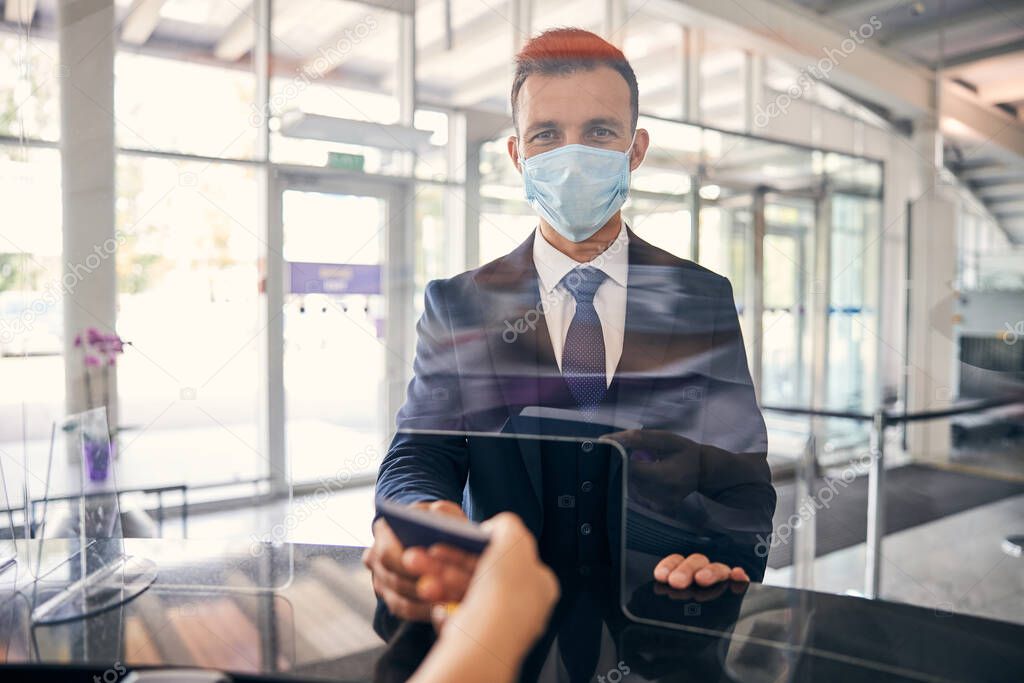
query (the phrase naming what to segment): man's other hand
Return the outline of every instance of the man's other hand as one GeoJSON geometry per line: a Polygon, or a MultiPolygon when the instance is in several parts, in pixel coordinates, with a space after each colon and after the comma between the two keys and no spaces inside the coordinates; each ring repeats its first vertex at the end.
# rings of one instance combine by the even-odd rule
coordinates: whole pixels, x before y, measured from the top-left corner
{"type": "MultiPolygon", "coordinates": [[[[374,543],[363,554],[363,563],[372,573],[374,590],[394,615],[402,619],[414,621],[430,621],[432,604],[459,601],[464,596],[476,564],[474,556],[444,545],[436,545],[429,548],[405,548],[394,534],[384,519],[380,518],[373,525],[374,543]]],[[[466,519],[462,509],[452,501],[435,501],[412,504],[415,507],[439,514],[444,514],[466,519]]]]}
{"type": "Polygon", "coordinates": [[[687,556],[679,554],[670,554],[658,563],[653,572],[655,580],[676,589],[684,589],[694,585],[702,587],[707,587],[728,580],[739,582],[749,582],[749,577],[742,567],[731,567],[722,563],[713,563],[704,554],[694,553],[687,556]]]}

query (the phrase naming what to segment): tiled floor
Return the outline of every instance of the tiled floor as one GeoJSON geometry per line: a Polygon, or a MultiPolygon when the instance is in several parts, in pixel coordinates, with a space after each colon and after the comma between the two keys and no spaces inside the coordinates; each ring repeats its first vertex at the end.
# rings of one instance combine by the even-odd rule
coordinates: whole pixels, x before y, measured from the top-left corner
{"type": "MultiPolygon", "coordinates": [[[[882,596],[886,599],[1017,622],[1024,623],[1024,558],[1014,558],[1002,552],[1001,543],[1006,535],[1024,533],[1024,496],[1017,496],[947,517],[888,536],[883,543],[882,596]]],[[[865,546],[861,544],[818,558],[815,563],[814,590],[839,593],[863,591],[865,546]]],[[[792,568],[781,570],[769,570],[765,582],[780,585],[789,585],[792,568]]]]}

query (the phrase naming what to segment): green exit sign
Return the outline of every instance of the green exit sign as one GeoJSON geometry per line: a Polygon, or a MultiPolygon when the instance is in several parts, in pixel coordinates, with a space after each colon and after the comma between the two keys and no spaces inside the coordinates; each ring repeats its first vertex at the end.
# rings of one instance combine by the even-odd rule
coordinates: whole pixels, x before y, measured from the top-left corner
{"type": "Polygon", "coordinates": [[[363,155],[339,152],[328,152],[328,166],[333,168],[363,172],[364,168],[365,157],[363,155]]]}

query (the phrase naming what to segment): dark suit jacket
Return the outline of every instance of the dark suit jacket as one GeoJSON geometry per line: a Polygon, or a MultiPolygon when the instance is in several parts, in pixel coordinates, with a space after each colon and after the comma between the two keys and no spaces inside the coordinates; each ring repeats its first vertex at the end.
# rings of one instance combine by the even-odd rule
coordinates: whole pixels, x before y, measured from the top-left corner
{"type": "MultiPolygon", "coordinates": [[[[556,363],[544,318],[531,237],[511,253],[481,267],[446,280],[432,281],[426,288],[424,313],[419,323],[415,367],[406,402],[397,417],[398,431],[381,465],[377,485],[377,496],[407,502],[442,499],[460,502],[474,520],[482,520],[504,510],[515,511],[538,537],[545,517],[540,501],[540,454],[534,442],[521,439],[518,451],[497,452],[493,438],[480,438],[464,432],[496,432],[525,406],[576,407],[556,363]],[[452,430],[446,435],[409,433],[402,430],[452,430]]],[[[654,247],[630,232],[626,315],[623,352],[599,420],[615,425],[628,421],[672,433],[692,445],[693,471],[673,494],[709,520],[725,515],[725,529],[736,527],[748,551],[753,547],[753,532],[770,533],[775,498],[766,461],[767,440],[764,422],[755,400],[729,281],[713,272],[654,247]]],[[[753,579],[763,576],[765,559],[743,551],[734,557],[730,550],[730,560],[745,567],[753,579]]],[[[664,554],[694,550],[667,546],[664,554]]],[[[620,526],[610,519],[609,530],[615,534],[620,526]]]]}

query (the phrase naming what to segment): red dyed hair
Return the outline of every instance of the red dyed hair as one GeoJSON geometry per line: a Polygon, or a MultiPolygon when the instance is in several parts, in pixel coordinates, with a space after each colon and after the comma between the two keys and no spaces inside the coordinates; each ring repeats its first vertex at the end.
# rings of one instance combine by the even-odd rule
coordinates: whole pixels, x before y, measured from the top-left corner
{"type": "Polygon", "coordinates": [[[638,85],[634,71],[622,51],[596,34],[579,28],[566,27],[547,30],[527,42],[515,57],[516,69],[511,91],[511,104],[514,125],[518,131],[518,96],[527,76],[536,73],[548,75],[568,75],[579,70],[591,70],[603,65],[614,69],[624,78],[630,90],[632,127],[635,131],[638,119],[638,85]]]}

